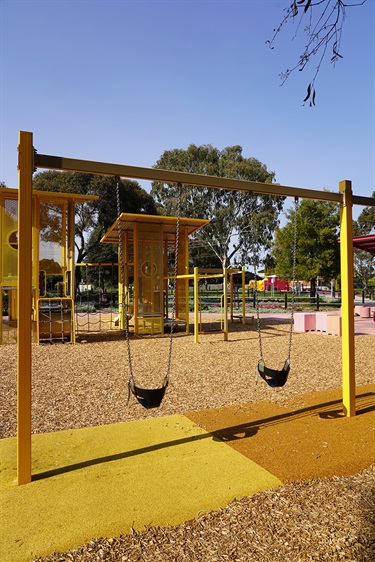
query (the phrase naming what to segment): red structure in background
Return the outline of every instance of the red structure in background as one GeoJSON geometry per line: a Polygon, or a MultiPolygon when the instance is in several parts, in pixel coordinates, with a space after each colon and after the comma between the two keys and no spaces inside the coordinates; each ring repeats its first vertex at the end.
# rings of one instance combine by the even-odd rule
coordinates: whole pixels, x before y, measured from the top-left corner
{"type": "Polygon", "coordinates": [[[353,239],[353,245],[354,247],[368,252],[375,255],[375,235],[373,234],[371,235],[367,235],[355,237],[353,239]]]}
{"type": "Polygon", "coordinates": [[[264,282],[264,290],[269,291],[275,290],[278,291],[289,291],[290,286],[288,281],[283,279],[280,279],[273,275],[274,276],[271,276],[265,277],[264,282]]]}

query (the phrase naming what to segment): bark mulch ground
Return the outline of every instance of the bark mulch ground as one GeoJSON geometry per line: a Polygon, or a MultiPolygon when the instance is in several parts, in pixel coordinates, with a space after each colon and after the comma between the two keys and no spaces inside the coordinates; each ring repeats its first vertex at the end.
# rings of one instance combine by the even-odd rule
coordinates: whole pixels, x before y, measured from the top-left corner
{"type": "MultiPolygon", "coordinates": [[[[191,335],[177,333],[173,345],[171,381],[160,409],[145,411],[132,398],[127,406],[127,387],[128,373],[126,341],[117,334],[80,336],[77,344],[33,346],[33,432],[48,432],[172,414],[186,414],[209,430],[208,411],[214,410],[217,430],[230,424],[229,417],[253,404],[268,401],[290,409],[302,409],[307,405],[303,395],[317,391],[330,391],[341,388],[341,338],[307,333],[294,333],[291,361],[292,369],[287,385],[281,390],[271,389],[262,381],[255,385],[254,372],[259,354],[257,335],[254,326],[234,324],[227,343],[219,333],[208,333],[201,337],[199,345],[194,345],[191,335]]],[[[38,562],[87,561],[226,561],[278,561],[339,560],[362,562],[375,560],[375,522],[374,518],[375,452],[369,451],[362,470],[352,474],[341,474],[339,470],[329,478],[316,478],[308,471],[295,480],[281,479],[286,483],[278,489],[233,502],[224,509],[204,515],[173,528],[152,528],[119,537],[96,538],[78,549],[38,559],[38,562]]],[[[165,373],[169,343],[166,337],[151,336],[131,339],[134,372],[139,386],[160,386],[165,373]]],[[[16,350],[14,345],[0,346],[1,421],[0,436],[4,438],[16,435],[16,350]]],[[[263,348],[266,364],[281,369],[287,353],[288,325],[271,319],[262,319],[263,348]]],[[[375,335],[356,336],[356,385],[375,384],[375,335]]],[[[366,430],[374,435],[374,400],[370,401],[359,416],[366,420],[366,430]]],[[[340,404],[330,406],[327,415],[340,415],[340,404]]],[[[286,456],[289,448],[274,426],[273,440],[284,441],[286,456]]],[[[326,442],[330,445],[335,439],[329,432],[326,442]]],[[[286,467],[291,460],[288,456],[283,462],[286,467]]],[[[327,403],[333,396],[327,392],[327,403]]]]}

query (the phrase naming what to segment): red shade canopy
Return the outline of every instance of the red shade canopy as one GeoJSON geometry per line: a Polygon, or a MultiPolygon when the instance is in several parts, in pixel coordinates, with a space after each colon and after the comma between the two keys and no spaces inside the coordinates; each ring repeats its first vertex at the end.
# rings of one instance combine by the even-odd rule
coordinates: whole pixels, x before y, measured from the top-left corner
{"type": "Polygon", "coordinates": [[[354,237],[353,240],[353,245],[354,247],[368,252],[375,255],[375,233],[370,235],[354,237]]]}

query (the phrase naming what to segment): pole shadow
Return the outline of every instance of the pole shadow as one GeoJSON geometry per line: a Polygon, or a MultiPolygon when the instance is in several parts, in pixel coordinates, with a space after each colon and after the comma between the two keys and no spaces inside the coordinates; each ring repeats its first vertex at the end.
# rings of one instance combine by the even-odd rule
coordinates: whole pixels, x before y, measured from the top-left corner
{"type": "MultiPolygon", "coordinates": [[[[32,481],[36,481],[66,473],[68,473],[88,467],[133,457],[139,455],[146,454],[151,452],[207,439],[211,439],[223,442],[227,442],[249,438],[255,436],[259,430],[306,417],[317,412],[322,419],[334,419],[343,417],[342,413],[337,407],[342,403],[341,399],[338,399],[278,415],[233,426],[195,436],[163,442],[133,450],[95,458],[49,470],[32,475],[32,481]]],[[[369,392],[357,396],[357,415],[361,415],[375,411],[375,392],[369,392]]]]}

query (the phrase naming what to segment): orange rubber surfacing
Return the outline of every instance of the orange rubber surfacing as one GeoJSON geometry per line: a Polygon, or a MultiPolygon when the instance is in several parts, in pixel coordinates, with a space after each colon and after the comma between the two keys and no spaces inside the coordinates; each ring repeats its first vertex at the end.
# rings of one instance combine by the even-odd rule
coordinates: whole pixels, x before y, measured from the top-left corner
{"type": "Polygon", "coordinates": [[[357,473],[375,462],[375,384],[357,387],[357,396],[356,400],[357,416],[350,418],[344,417],[342,413],[342,398],[340,390],[334,390],[312,393],[295,397],[284,406],[266,401],[262,402],[189,413],[187,417],[242,454],[255,462],[285,482],[294,480],[349,475],[357,473]]]}

